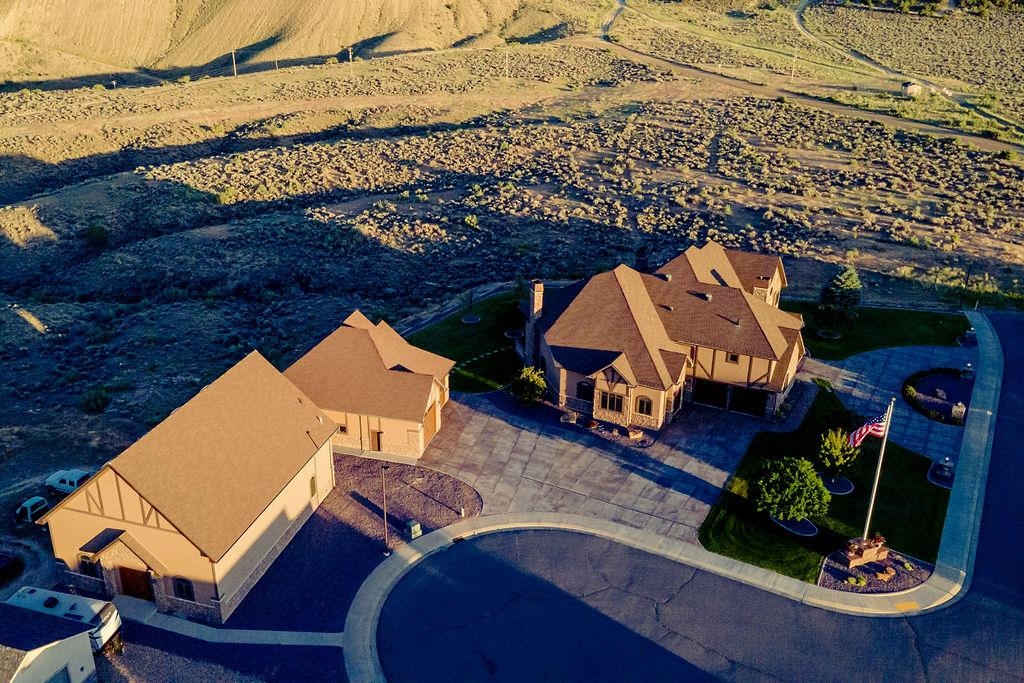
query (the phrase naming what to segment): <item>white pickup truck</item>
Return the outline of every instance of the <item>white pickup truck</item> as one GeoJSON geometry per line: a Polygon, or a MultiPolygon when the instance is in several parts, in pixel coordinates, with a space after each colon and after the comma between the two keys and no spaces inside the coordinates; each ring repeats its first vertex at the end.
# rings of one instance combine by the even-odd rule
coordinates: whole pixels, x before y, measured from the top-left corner
{"type": "Polygon", "coordinates": [[[46,479],[46,486],[48,490],[54,493],[71,493],[75,491],[86,481],[92,476],[89,472],[78,469],[72,469],[70,470],[63,470],[56,472],[46,479]]]}

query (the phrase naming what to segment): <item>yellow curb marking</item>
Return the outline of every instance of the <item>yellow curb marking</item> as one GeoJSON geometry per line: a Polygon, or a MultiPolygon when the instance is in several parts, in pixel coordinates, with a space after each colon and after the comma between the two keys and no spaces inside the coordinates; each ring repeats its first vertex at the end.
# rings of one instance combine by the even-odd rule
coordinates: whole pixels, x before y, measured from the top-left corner
{"type": "Polygon", "coordinates": [[[918,603],[914,601],[907,601],[903,602],[900,602],[893,605],[896,609],[904,612],[909,611],[917,610],[919,607],[918,603]]]}

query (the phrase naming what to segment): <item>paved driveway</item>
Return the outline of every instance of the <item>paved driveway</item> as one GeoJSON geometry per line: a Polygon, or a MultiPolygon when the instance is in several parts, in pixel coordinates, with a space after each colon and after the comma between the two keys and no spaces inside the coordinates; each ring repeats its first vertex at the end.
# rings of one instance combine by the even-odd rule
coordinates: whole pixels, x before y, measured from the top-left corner
{"type": "Polygon", "coordinates": [[[777,425],[734,413],[687,405],[681,415],[650,448],[640,449],[604,440],[577,426],[560,424],[557,412],[549,408],[523,408],[505,394],[463,395],[448,405],[444,418],[444,426],[425,453],[422,463],[453,475],[474,486],[484,499],[483,514],[529,511],[575,513],[609,520],[695,544],[697,531],[756,432],[766,429],[790,430],[800,422],[815,391],[806,381],[793,389],[794,403],[799,406],[777,425]]]}
{"type": "Polygon", "coordinates": [[[902,382],[910,375],[918,371],[942,367],[961,368],[968,362],[978,365],[978,348],[928,346],[924,347],[899,347],[883,349],[861,354],[829,364],[839,371],[833,383],[838,394],[846,407],[860,414],[872,417],[884,412],[890,399],[897,397],[889,436],[894,442],[937,461],[949,456],[954,462],[959,454],[963,427],[943,424],[929,419],[914,410],[901,397],[902,382]]]}

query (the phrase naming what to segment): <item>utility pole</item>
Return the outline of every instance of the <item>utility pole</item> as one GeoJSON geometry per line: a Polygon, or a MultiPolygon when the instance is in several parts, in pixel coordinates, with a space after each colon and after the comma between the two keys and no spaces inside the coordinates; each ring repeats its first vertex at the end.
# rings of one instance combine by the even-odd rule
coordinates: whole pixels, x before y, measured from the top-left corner
{"type": "Polygon", "coordinates": [[[237,67],[235,53],[235,49],[232,49],[231,53],[232,61],[233,74],[236,78],[238,74],[237,71],[237,67]]]}
{"type": "Polygon", "coordinates": [[[349,64],[350,80],[354,80],[354,65],[353,50],[350,45],[348,48],[348,60],[349,64]]]}
{"type": "Polygon", "coordinates": [[[506,43],[504,50],[504,78],[507,86],[510,80],[510,74],[509,57],[508,46],[506,43]]]}
{"type": "Polygon", "coordinates": [[[384,533],[384,545],[383,554],[385,557],[390,556],[391,552],[389,544],[387,514],[386,491],[385,472],[389,469],[389,465],[382,463],[381,470],[382,492],[382,502],[384,533]]]}
{"type": "Polygon", "coordinates": [[[275,59],[275,71],[278,71],[279,69],[279,64],[278,59],[275,59]]]}
{"type": "Polygon", "coordinates": [[[796,48],[794,48],[790,79],[790,83],[793,83],[795,76],[798,52],[796,48]]]}

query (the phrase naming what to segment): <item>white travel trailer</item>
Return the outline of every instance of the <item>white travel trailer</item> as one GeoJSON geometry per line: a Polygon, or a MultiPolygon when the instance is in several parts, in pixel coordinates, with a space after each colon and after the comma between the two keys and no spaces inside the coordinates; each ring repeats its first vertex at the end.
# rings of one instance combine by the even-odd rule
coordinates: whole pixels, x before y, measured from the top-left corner
{"type": "Polygon", "coordinates": [[[93,626],[89,632],[93,651],[99,651],[107,646],[120,650],[122,648],[120,634],[122,623],[118,610],[111,602],[27,586],[23,586],[7,600],[8,604],[93,626]]]}

